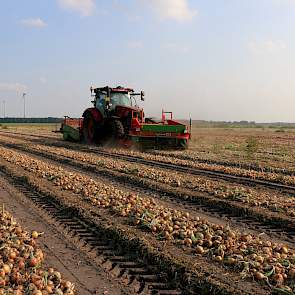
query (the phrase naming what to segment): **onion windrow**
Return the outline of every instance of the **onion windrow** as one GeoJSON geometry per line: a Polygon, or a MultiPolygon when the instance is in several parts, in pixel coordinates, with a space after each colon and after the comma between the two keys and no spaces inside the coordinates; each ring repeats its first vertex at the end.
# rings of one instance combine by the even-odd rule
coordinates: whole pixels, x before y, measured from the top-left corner
{"type": "Polygon", "coordinates": [[[138,157],[144,159],[166,163],[179,165],[189,167],[219,172],[223,172],[229,174],[240,176],[248,177],[254,179],[258,179],[270,181],[279,182],[286,184],[295,185],[295,176],[284,175],[276,172],[264,172],[262,168],[261,171],[257,171],[249,169],[244,169],[236,167],[232,167],[218,164],[210,163],[202,163],[198,162],[193,159],[190,160],[179,158],[168,156],[163,153],[158,152],[154,153],[144,153],[137,151],[117,149],[112,149],[107,151],[113,153],[120,155],[128,155],[138,157]]]}
{"type": "Polygon", "coordinates": [[[222,184],[218,181],[212,180],[205,178],[164,170],[166,169],[154,168],[145,165],[141,165],[141,169],[138,169],[138,164],[131,163],[120,160],[113,160],[112,158],[79,152],[74,151],[62,148],[50,147],[46,147],[41,145],[31,146],[30,148],[45,152],[49,152],[94,165],[127,174],[131,174],[138,177],[148,179],[170,185],[174,187],[181,187],[187,189],[208,193],[218,198],[232,200],[251,205],[264,207],[274,212],[281,212],[295,218],[295,211],[293,208],[292,210],[295,199],[291,196],[287,198],[283,195],[259,191],[251,188],[239,186],[232,184],[222,184]]]}
{"type": "MultiPolygon", "coordinates": [[[[254,169],[248,163],[248,168],[235,167],[230,165],[216,163],[208,161],[208,163],[204,162],[198,162],[199,157],[198,154],[194,155],[193,151],[171,152],[155,151],[146,153],[133,150],[121,149],[113,148],[106,151],[119,155],[127,155],[136,157],[148,160],[157,161],[165,163],[179,165],[198,169],[202,169],[212,171],[221,172],[238,176],[242,176],[247,177],[254,179],[258,179],[282,183],[289,185],[295,185],[295,168],[292,170],[290,170],[290,175],[283,174],[286,170],[285,165],[280,169],[273,167],[273,169],[266,169],[270,166],[263,167],[260,165],[254,169]]],[[[21,141],[14,138],[14,141],[21,141]]]]}
{"type": "Polygon", "coordinates": [[[245,170],[252,170],[260,172],[274,173],[295,176],[295,167],[291,165],[287,169],[286,164],[294,163],[294,159],[286,157],[286,154],[283,158],[261,155],[255,155],[255,160],[249,159],[246,155],[242,155],[241,151],[230,152],[228,151],[222,155],[209,152],[189,150],[183,151],[167,151],[153,150],[148,153],[168,158],[175,158],[181,160],[186,160],[186,162],[180,162],[179,164],[183,164],[188,167],[192,167],[192,163],[198,162],[207,164],[212,165],[229,166],[233,168],[239,168],[245,170]]]}
{"type": "Polygon", "coordinates": [[[0,148],[0,157],[32,173],[37,177],[43,178],[64,190],[78,194],[96,206],[122,217],[126,218],[126,222],[130,221],[139,228],[143,226],[152,234],[161,239],[168,240],[175,244],[192,250],[192,257],[203,256],[209,260],[233,271],[241,273],[241,277],[257,280],[274,288],[290,288],[294,292],[295,251],[287,246],[266,239],[262,236],[234,230],[230,227],[210,222],[197,216],[190,216],[189,212],[175,209],[160,204],[156,199],[145,197],[119,190],[112,186],[102,183],[82,174],[68,171],[62,168],[5,148],[0,148]],[[273,268],[273,272],[268,272],[273,268]]]}
{"type": "MultiPolygon", "coordinates": [[[[295,218],[294,197],[284,195],[277,193],[272,193],[227,183],[221,183],[217,181],[206,178],[194,176],[158,168],[156,169],[145,165],[141,165],[141,169],[137,169],[139,165],[121,160],[114,160],[109,157],[74,151],[62,148],[39,145],[23,144],[23,142],[17,139],[8,139],[12,142],[22,143],[22,145],[25,149],[51,153],[63,156],[89,164],[130,175],[130,174],[143,179],[147,179],[176,187],[193,190],[210,194],[217,198],[235,201],[252,206],[259,206],[271,211],[285,214],[291,218],[295,218]]],[[[128,153],[137,155],[138,152],[130,151],[125,151],[128,153]]],[[[118,150],[118,153],[123,153],[123,150],[118,150]]],[[[56,175],[48,177],[56,178],[56,175]]]]}

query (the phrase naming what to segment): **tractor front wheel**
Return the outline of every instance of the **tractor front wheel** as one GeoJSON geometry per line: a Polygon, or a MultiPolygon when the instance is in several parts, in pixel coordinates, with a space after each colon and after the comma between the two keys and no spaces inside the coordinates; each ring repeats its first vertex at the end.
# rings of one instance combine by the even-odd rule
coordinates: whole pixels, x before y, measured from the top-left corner
{"type": "Polygon", "coordinates": [[[121,121],[116,119],[112,121],[111,124],[112,137],[114,140],[123,139],[125,134],[124,129],[124,127],[121,121]]]}

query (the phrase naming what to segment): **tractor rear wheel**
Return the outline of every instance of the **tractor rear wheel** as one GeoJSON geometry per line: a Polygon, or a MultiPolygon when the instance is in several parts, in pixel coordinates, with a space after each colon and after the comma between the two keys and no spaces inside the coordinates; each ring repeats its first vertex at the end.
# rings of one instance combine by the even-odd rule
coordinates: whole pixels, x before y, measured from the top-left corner
{"type": "Polygon", "coordinates": [[[85,117],[84,116],[83,127],[83,140],[88,144],[94,144],[97,139],[97,129],[95,120],[91,113],[87,113],[85,117]]]}

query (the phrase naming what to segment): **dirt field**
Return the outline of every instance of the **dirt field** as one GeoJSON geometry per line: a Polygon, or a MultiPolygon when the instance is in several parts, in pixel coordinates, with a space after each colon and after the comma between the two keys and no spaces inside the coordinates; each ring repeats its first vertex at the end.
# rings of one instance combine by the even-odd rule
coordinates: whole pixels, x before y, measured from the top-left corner
{"type": "Polygon", "coordinates": [[[293,130],[250,128],[195,128],[190,148],[185,151],[152,151],[148,153],[118,149],[104,149],[99,147],[63,142],[59,134],[51,132],[56,126],[9,126],[0,130],[0,155],[1,187],[0,200],[21,225],[30,231],[35,230],[45,232],[39,242],[46,255],[46,262],[60,270],[67,279],[75,284],[77,294],[263,294],[295,294],[295,177],[294,144],[295,134],[293,130]]]}

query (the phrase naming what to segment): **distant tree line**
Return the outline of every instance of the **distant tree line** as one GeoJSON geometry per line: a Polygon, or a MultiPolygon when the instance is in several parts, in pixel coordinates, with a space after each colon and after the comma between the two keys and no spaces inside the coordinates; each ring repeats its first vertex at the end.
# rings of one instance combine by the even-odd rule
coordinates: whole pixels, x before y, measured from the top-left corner
{"type": "MultiPolygon", "coordinates": [[[[282,122],[278,122],[260,123],[253,121],[248,121],[244,120],[240,121],[213,121],[197,120],[193,120],[192,123],[193,127],[198,127],[207,128],[205,127],[214,128],[272,128],[277,129],[275,128],[288,129],[295,129],[295,123],[282,122]]],[[[188,121],[182,121],[187,124],[188,124],[188,121]]]]}
{"type": "Polygon", "coordinates": [[[1,124],[4,123],[60,123],[64,120],[61,118],[50,117],[44,118],[26,118],[10,117],[6,117],[4,118],[0,118],[0,122],[1,124]]]}

